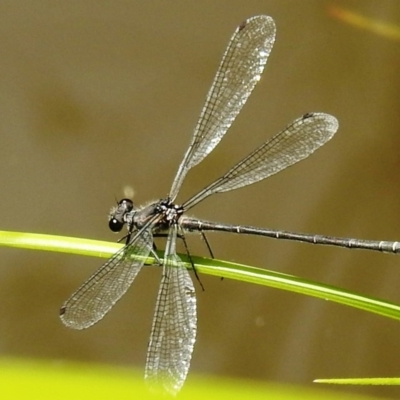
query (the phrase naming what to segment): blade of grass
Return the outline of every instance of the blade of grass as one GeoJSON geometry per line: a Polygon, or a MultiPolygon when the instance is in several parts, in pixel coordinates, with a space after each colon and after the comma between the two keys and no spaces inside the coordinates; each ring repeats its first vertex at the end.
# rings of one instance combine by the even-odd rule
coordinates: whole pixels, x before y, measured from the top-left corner
{"type": "Polygon", "coordinates": [[[281,273],[244,265],[212,259],[192,257],[198,271],[206,274],[258,284],[311,296],[331,301],[381,315],[387,317],[400,320],[400,306],[386,301],[333,286],[328,285],[281,273]]]}
{"type": "MultiPolygon", "coordinates": [[[[289,275],[263,269],[220,260],[197,257],[192,257],[195,266],[200,273],[267,286],[311,296],[353,307],[394,319],[400,320],[400,306],[383,300],[359,294],[351,291],[289,275]]],[[[51,251],[108,258],[124,245],[121,244],[91,240],[49,235],[15,232],[0,231],[0,245],[46,251],[51,251]]],[[[186,256],[180,255],[188,268],[192,268],[186,256]]],[[[150,257],[145,262],[150,265],[154,264],[154,259],[150,257]]],[[[159,255],[162,259],[162,251],[159,255]]]]}
{"type": "Polygon", "coordinates": [[[396,377],[389,378],[385,377],[386,378],[380,377],[382,378],[336,378],[316,379],[312,382],[319,383],[333,384],[344,385],[364,385],[362,386],[373,385],[375,386],[380,385],[387,385],[389,386],[400,385],[400,378],[396,377]]]}

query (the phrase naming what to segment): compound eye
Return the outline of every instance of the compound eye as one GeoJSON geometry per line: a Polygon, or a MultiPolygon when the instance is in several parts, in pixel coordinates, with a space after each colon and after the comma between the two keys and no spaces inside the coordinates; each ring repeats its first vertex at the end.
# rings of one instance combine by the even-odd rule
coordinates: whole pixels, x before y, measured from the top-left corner
{"type": "Polygon", "coordinates": [[[109,221],[109,228],[114,232],[120,232],[124,225],[124,222],[120,221],[115,218],[111,218],[109,221]]]}
{"type": "Polygon", "coordinates": [[[128,212],[132,211],[133,207],[133,203],[132,200],[128,199],[123,199],[118,202],[118,206],[122,206],[124,207],[126,212],[128,212]]]}

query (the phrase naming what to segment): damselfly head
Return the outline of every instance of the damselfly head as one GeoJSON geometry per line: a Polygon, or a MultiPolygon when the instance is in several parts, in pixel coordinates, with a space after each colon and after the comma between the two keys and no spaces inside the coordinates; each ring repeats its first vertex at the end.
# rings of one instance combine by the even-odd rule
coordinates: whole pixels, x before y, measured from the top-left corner
{"type": "Polygon", "coordinates": [[[120,232],[126,222],[126,214],[131,212],[134,207],[132,200],[126,198],[119,201],[116,207],[112,207],[110,211],[109,218],[109,228],[114,232],[120,232]]]}

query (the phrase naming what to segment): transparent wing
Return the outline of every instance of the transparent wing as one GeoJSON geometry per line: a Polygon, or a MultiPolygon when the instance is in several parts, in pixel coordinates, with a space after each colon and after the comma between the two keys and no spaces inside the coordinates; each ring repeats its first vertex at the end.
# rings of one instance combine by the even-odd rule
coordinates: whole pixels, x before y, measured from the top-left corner
{"type": "Polygon", "coordinates": [[[187,376],[196,336],[197,323],[196,308],[196,299],[193,283],[187,270],[175,252],[175,246],[177,231],[176,226],[171,228],[167,241],[164,263],[162,280],[159,290],[148,349],[145,373],[145,379],[153,389],[175,394],[180,390],[187,376]]]}
{"type": "Polygon", "coordinates": [[[144,263],[152,248],[153,242],[153,238],[149,229],[140,232],[132,238],[132,241],[116,253],[81,286],[63,305],[60,311],[60,317],[63,323],[70,328],[79,329],[87,328],[101,320],[104,316],[128,289],[137,275],[144,263]]]}
{"type": "Polygon", "coordinates": [[[170,192],[170,198],[174,200],[188,171],[203,160],[215,147],[220,141],[245,103],[259,79],[266,63],[275,39],[275,24],[272,18],[267,16],[256,16],[245,21],[236,29],[228,45],[207,97],[206,101],[193,135],[192,141],[179,168],[170,192]]]}
{"type": "Polygon", "coordinates": [[[313,152],[332,138],[338,128],[338,122],[336,118],[330,115],[322,113],[309,113],[296,120],[290,125],[262,145],[237,164],[223,176],[217,180],[186,202],[183,206],[186,211],[205,198],[212,194],[233,190],[262,180],[290,166],[312,154],[313,152]]]}

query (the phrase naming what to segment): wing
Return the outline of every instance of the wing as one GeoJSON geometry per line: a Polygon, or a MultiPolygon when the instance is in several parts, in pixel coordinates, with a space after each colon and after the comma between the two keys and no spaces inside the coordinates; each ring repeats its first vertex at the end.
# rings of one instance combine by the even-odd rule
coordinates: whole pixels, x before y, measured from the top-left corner
{"type": "Polygon", "coordinates": [[[223,176],[211,184],[186,202],[183,206],[186,211],[210,195],[215,193],[219,193],[232,190],[255,183],[268,177],[290,166],[307,157],[333,137],[338,128],[338,122],[336,118],[330,115],[322,113],[309,113],[296,120],[290,125],[262,145],[237,164],[223,176]]]}
{"type": "Polygon", "coordinates": [[[175,244],[177,233],[177,227],[172,227],[168,236],[161,284],[159,290],[148,349],[145,374],[145,378],[152,388],[175,394],[180,390],[187,376],[196,336],[197,323],[195,290],[190,275],[175,251],[175,244]]]}
{"type": "Polygon", "coordinates": [[[272,18],[267,16],[256,16],[245,21],[236,29],[228,45],[211,87],[208,93],[204,107],[194,131],[192,141],[179,168],[171,189],[169,197],[174,200],[188,171],[203,160],[215,147],[220,141],[240,111],[258,81],[266,63],[275,39],[275,24],[272,18]]]}
{"type": "Polygon", "coordinates": [[[60,311],[60,317],[63,323],[70,328],[79,329],[87,328],[101,320],[104,316],[128,289],[137,275],[144,263],[152,248],[153,242],[153,238],[150,229],[146,229],[136,234],[129,243],[116,253],[81,286],[63,305],[60,311]]]}

